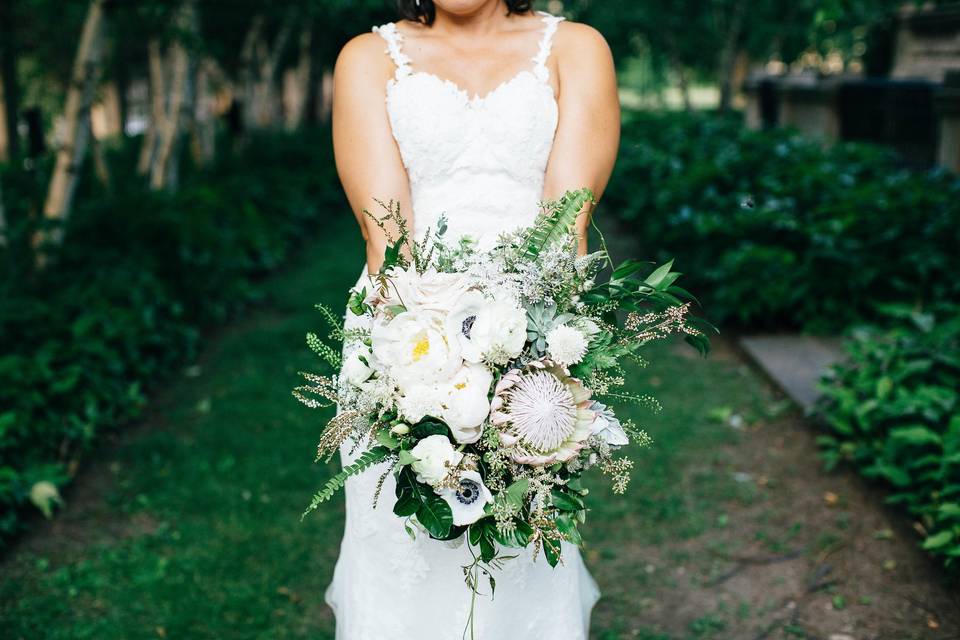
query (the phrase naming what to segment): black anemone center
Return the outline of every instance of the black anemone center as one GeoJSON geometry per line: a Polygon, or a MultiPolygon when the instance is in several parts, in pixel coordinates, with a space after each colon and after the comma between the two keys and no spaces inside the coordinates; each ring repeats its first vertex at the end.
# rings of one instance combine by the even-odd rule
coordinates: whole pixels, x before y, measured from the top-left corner
{"type": "Polygon", "coordinates": [[[457,498],[460,503],[467,505],[474,503],[480,497],[480,487],[476,482],[468,479],[461,479],[457,494],[457,498]]]}
{"type": "Polygon", "coordinates": [[[463,320],[461,329],[464,336],[470,338],[471,331],[474,324],[476,320],[476,315],[472,315],[467,317],[463,320]]]}

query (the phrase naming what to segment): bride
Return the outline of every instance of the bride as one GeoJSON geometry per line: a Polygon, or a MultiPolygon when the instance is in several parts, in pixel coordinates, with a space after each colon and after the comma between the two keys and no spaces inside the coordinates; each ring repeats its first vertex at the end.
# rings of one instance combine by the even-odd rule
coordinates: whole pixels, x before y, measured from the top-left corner
{"type": "MultiPolygon", "coordinates": [[[[338,173],[366,243],[366,270],[379,271],[388,237],[362,210],[383,213],[376,200],[398,202],[414,234],[422,234],[445,215],[449,238],[466,235],[489,247],[500,233],[533,223],[540,200],[557,198],[568,189],[590,187],[599,199],[610,175],[619,145],[619,107],[613,62],[604,38],[590,27],[531,9],[529,0],[399,0],[401,19],[350,40],[339,56],[334,73],[333,138],[338,173]]],[[[373,497],[383,470],[375,468],[348,480],[346,526],[334,578],[325,597],[337,616],[337,640],[460,640],[472,600],[460,568],[471,561],[465,544],[439,542],[422,535],[412,539],[388,506],[373,507],[373,497]]],[[[494,599],[486,592],[476,603],[475,636],[483,640],[586,640],[591,609],[599,593],[576,548],[564,542],[563,563],[554,569],[527,549],[508,562],[498,576],[494,599]]],[[[578,219],[581,252],[585,252],[590,211],[585,209],[578,219]]],[[[345,465],[360,454],[347,445],[340,452],[345,465]]],[[[381,491],[390,497],[395,490],[390,476],[381,491]]],[[[363,319],[348,313],[347,326],[363,319]]]]}

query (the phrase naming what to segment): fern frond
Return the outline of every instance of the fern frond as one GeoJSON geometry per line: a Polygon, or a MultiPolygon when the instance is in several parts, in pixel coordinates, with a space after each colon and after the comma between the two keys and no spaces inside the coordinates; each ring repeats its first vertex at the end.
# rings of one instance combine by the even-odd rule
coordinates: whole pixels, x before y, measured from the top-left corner
{"type": "Polygon", "coordinates": [[[303,512],[302,519],[318,508],[320,504],[330,499],[339,489],[343,488],[348,478],[358,474],[391,456],[391,451],[383,446],[378,446],[368,450],[362,454],[351,464],[343,468],[340,472],[333,476],[313,498],[308,508],[303,512]]]}
{"type": "Polygon", "coordinates": [[[539,218],[523,240],[525,256],[529,259],[536,259],[543,250],[552,244],[562,241],[570,232],[579,214],[587,203],[593,201],[593,192],[586,187],[575,191],[568,191],[558,200],[550,204],[548,208],[539,218]]]}

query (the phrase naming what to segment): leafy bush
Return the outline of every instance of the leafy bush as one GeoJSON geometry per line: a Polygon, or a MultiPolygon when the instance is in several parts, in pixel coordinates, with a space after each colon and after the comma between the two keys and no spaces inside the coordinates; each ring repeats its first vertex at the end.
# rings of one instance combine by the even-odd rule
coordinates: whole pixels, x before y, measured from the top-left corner
{"type": "Polygon", "coordinates": [[[864,329],[856,331],[846,345],[850,361],[834,367],[820,385],[824,395],[819,409],[831,434],[819,437],[829,467],[849,461],[867,477],[881,481],[894,489],[887,502],[902,506],[920,521],[926,534],[924,548],[944,559],[948,567],[960,568],[960,308],[946,305],[935,314],[922,314],[898,307],[889,308],[899,320],[892,330],[864,329]]]}
{"type": "MultiPolygon", "coordinates": [[[[138,185],[109,193],[91,176],[85,179],[61,249],[53,253],[45,270],[36,271],[28,246],[33,229],[27,212],[38,209],[44,181],[33,172],[7,170],[3,176],[5,204],[14,223],[9,246],[0,251],[0,488],[0,542],[20,528],[21,507],[41,481],[61,485],[69,480],[80,458],[105,428],[115,427],[137,415],[145,402],[145,392],[157,379],[196,355],[202,328],[223,321],[258,299],[257,278],[284,263],[293,248],[318,227],[327,210],[345,209],[324,131],[288,135],[272,134],[253,141],[243,153],[227,155],[209,170],[189,170],[178,193],[152,193],[138,185]]],[[[113,184],[142,185],[142,181],[129,174],[135,145],[116,151],[113,184]]]]}
{"type": "Polygon", "coordinates": [[[874,318],[876,304],[907,301],[926,303],[960,298],[960,282],[954,276],[960,268],[960,179],[941,171],[917,172],[903,169],[889,151],[870,145],[840,144],[828,149],[791,131],[750,132],[736,119],[712,115],[626,113],[621,153],[602,206],[619,217],[644,246],[644,253],[659,262],[673,257],[688,275],[689,288],[703,293],[705,309],[714,321],[760,328],[803,328],[816,331],[839,330],[859,320],[874,318]]]}

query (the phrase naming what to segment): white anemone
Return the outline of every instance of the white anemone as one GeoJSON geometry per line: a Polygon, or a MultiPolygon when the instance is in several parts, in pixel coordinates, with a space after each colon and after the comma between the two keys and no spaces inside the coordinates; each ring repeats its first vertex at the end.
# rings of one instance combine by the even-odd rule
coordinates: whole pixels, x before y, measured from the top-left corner
{"type": "Polygon", "coordinates": [[[484,484],[479,473],[475,471],[463,471],[460,475],[459,485],[456,489],[446,488],[441,489],[438,493],[450,505],[453,515],[453,523],[460,526],[472,524],[484,516],[485,505],[493,502],[493,498],[490,492],[484,484]]]}
{"type": "Polygon", "coordinates": [[[525,311],[511,300],[493,300],[476,291],[470,291],[460,298],[455,306],[451,309],[446,322],[447,333],[451,340],[456,340],[460,346],[465,360],[476,363],[486,360],[502,364],[519,355],[522,351],[526,340],[527,320],[525,311]]]}

